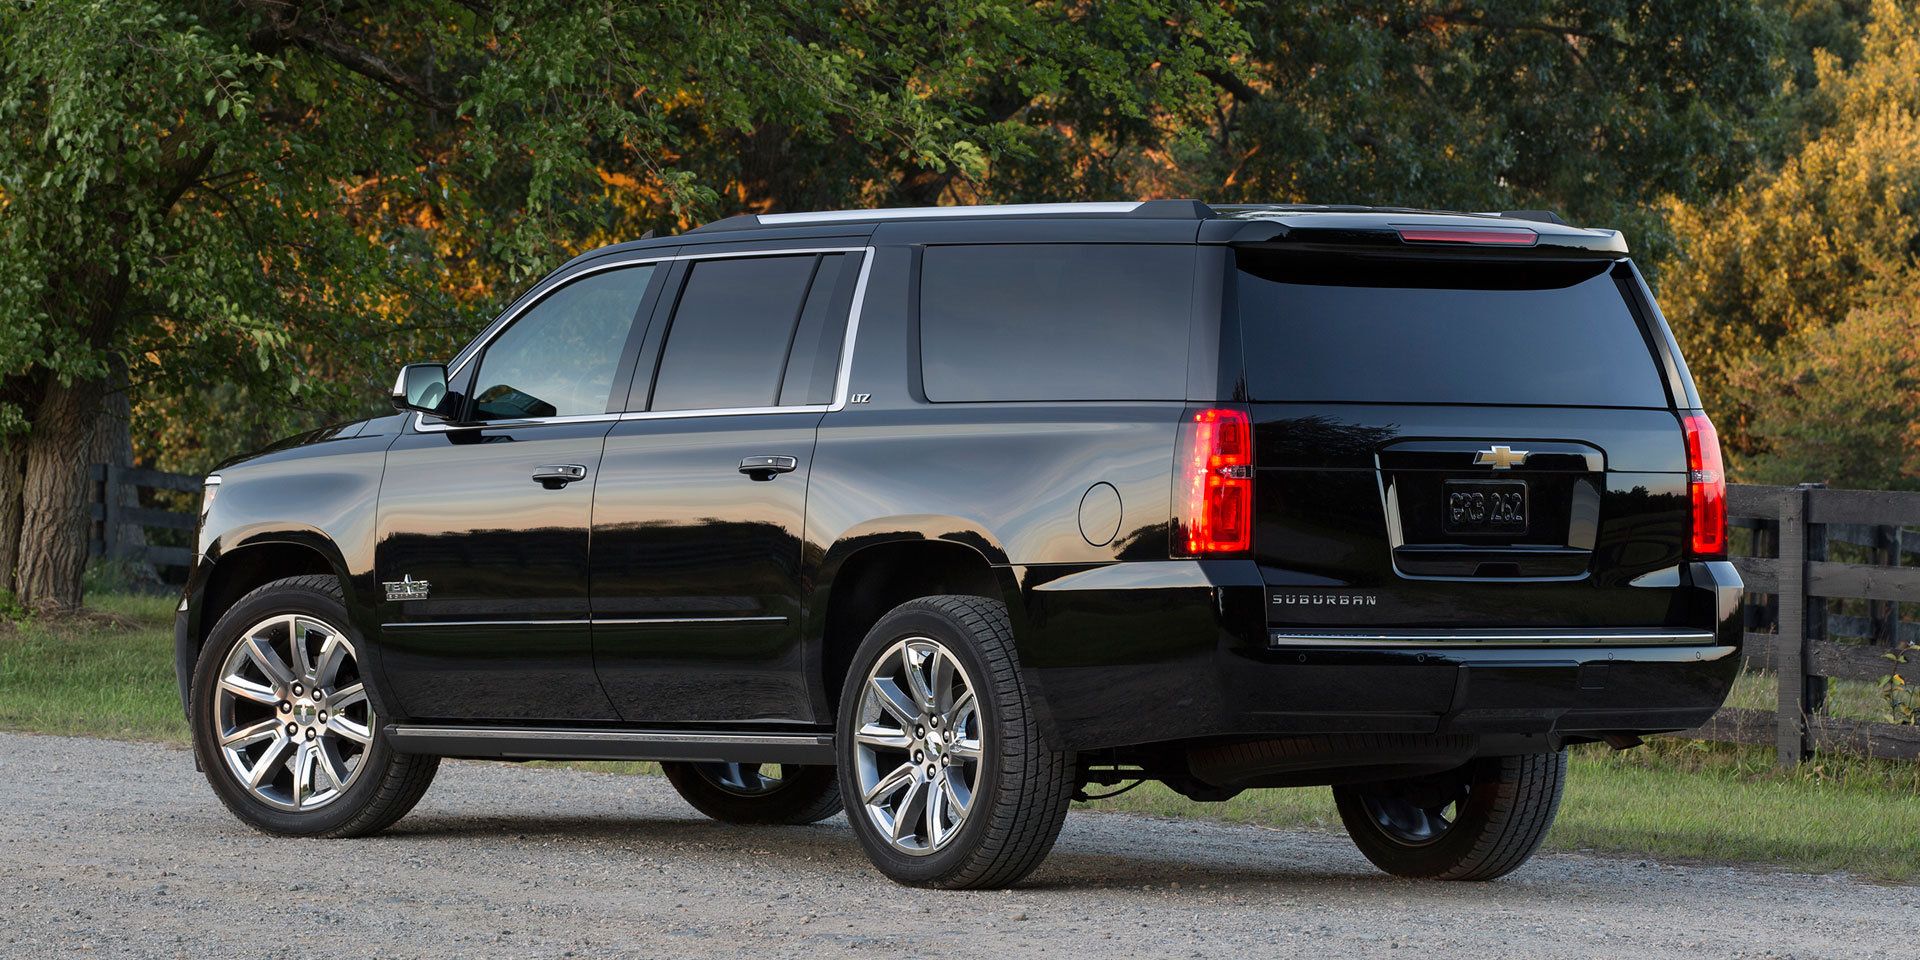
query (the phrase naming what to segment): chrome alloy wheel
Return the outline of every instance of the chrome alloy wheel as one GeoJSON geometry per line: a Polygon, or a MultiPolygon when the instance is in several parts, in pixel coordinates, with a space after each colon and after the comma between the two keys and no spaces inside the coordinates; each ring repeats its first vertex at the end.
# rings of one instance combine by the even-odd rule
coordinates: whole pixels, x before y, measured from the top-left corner
{"type": "Polygon", "coordinates": [[[895,850],[912,855],[929,855],[945,847],[963,826],[973,802],[980,775],[984,735],[974,685],[951,650],[931,638],[914,636],[897,642],[877,659],[862,688],[854,750],[862,809],[895,850]]]}
{"type": "Polygon", "coordinates": [[[304,812],[322,807],[341,797],[363,772],[376,721],[359,672],[356,653],[343,631],[309,615],[280,615],[250,627],[221,665],[214,710],[220,751],[230,773],[259,801],[283,811],[304,812]]]}

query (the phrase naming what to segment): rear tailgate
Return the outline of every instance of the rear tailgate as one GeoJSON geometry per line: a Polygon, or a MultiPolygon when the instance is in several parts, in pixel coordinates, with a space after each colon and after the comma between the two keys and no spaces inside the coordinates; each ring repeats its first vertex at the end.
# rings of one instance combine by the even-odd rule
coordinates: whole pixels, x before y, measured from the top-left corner
{"type": "Polygon", "coordinates": [[[1239,249],[1235,285],[1255,443],[1254,552],[1270,589],[1269,622],[1282,634],[1286,626],[1467,634],[1482,642],[1553,635],[1579,638],[1579,628],[1645,628],[1650,643],[1686,626],[1687,603],[1678,587],[1690,528],[1685,440],[1651,341],[1628,303],[1629,274],[1605,260],[1512,262],[1460,259],[1367,259],[1239,249]]]}

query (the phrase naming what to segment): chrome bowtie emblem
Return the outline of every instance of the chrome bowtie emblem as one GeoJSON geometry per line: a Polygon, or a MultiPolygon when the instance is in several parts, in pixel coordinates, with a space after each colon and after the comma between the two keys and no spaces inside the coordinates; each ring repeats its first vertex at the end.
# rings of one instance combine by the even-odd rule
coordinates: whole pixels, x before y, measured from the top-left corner
{"type": "Polygon", "coordinates": [[[400,600],[423,599],[429,596],[431,585],[430,581],[413,579],[407,574],[402,581],[384,582],[387,599],[391,601],[400,600]]]}
{"type": "Polygon", "coordinates": [[[1474,463],[1478,465],[1487,465],[1496,470],[1507,470],[1516,465],[1524,464],[1529,455],[1529,451],[1516,451],[1505,445],[1496,445],[1489,449],[1478,451],[1474,463]]]}

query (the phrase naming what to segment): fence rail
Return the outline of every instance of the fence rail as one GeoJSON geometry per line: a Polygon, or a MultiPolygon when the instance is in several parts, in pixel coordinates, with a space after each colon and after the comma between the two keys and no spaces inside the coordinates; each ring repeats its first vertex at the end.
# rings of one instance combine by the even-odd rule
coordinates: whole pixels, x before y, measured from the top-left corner
{"type": "Polygon", "coordinates": [[[129,505],[128,500],[138,504],[137,490],[143,488],[181,491],[198,494],[202,488],[202,477],[112,464],[94,464],[89,467],[90,491],[89,515],[90,523],[89,556],[149,563],[158,566],[189,567],[194,553],[190,548],[127,543],[124,533],[127,526],[193,531],[198,517],[191,511],[172,511],[129,505]],[[134,497],[122,495],[125,488],[133,488],[134,497]]]}
{"type": "MultiPolygon", "coordinates": [[[[1920,526],[1920,493],[1838,490],[1815,486],[1781,487],[1730,485],[1729,514],[1735,525],[1750,529],[1756,555],[1731,558],[1746,583],[1746,624],[1743,653],[1748,668],[1772,671],[1779,679],[1776,709],[1723,708],[1705,725],[1678,735],[1728,742],[1774,746],[1783,765],[1795,765],[1815,749],[1902,760],[1920,760],[1920,727],[1823,716],[1828,678],[1878,682],[1897,670],[1887,653],[1920,644],[1920,624],[1900,619],[1900,603],[1920,603],[1920,567],[1903,567],[1903,553],[1920,552],[1920,533],[1903,528],[1920,526]],[[1829,598],[1870,600],[1868,616],[1832,614],[1829,598]],[[1864,548],[1870,563],[1839,562],[1829,558],[1835,543],[1864,548]],[[1860,637],[1864,643],[1836,642],[1832,636],[1860,637]]],[[[1902,668],[1905,678],[1920,673],[1919,663],[1902,668]]]]}

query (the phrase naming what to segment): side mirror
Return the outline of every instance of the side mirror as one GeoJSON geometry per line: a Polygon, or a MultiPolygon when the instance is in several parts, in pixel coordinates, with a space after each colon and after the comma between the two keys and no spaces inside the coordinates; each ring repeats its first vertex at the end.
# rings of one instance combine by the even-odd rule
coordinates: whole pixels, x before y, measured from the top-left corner
{"type": "Polygon", "coordinates": [[[391,400],[395,409],[404,412],[416,412],[436,416],[444,415],[442,409],[447,399],[447,368],[443,363],[416,363],[402,367],[392,387],[391,400]]]}

